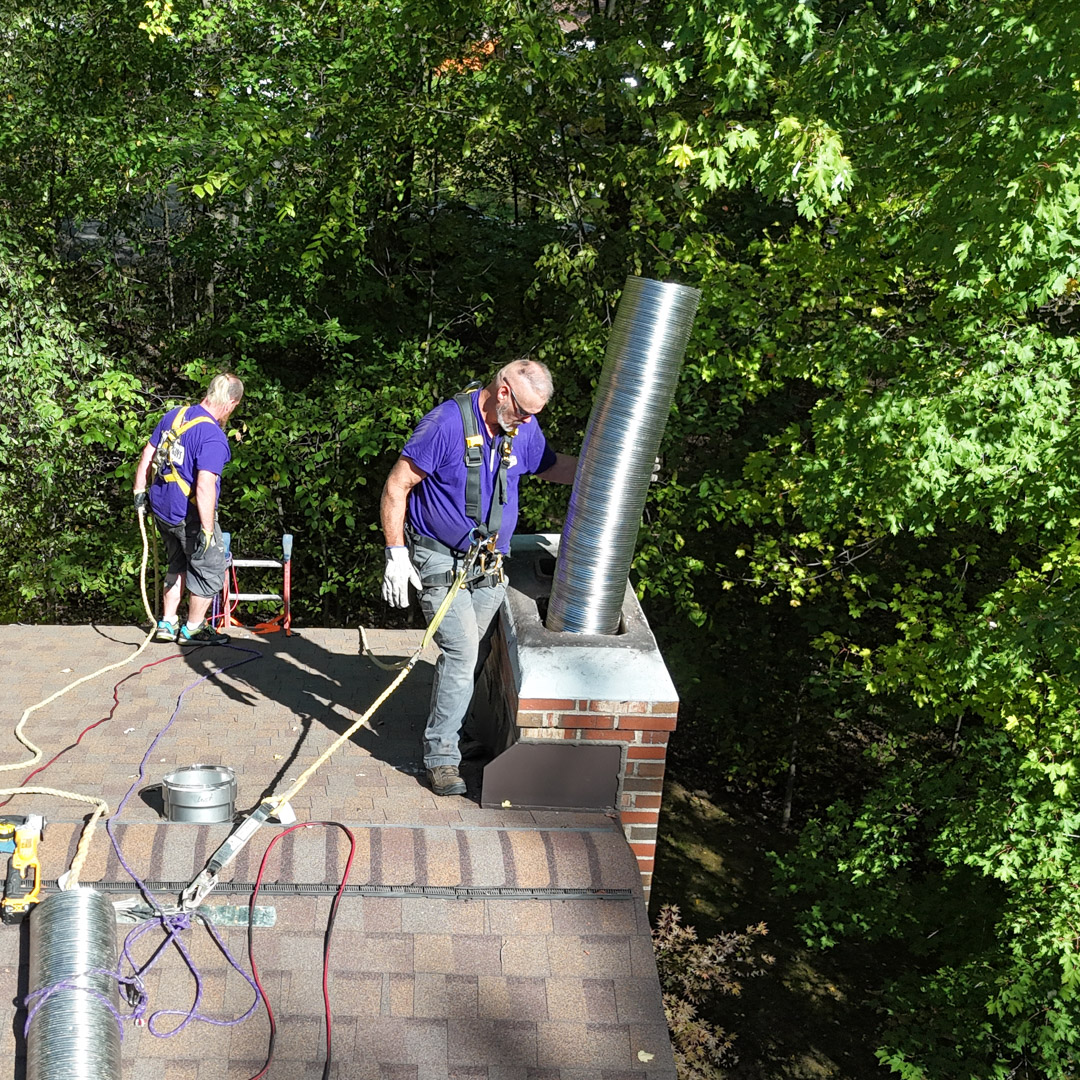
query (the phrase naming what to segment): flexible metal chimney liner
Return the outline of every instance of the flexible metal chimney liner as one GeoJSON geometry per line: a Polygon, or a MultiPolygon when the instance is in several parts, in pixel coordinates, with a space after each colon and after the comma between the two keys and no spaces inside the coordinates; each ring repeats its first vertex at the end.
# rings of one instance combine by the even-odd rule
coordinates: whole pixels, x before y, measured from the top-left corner
{"type": "Polygon", "coordinates": [[[81,888],[50,895],[33,909],[30,918],[29,985],[33,1011],[27,1038],[26,1080],[121,1080],[121,1060],[117,980],[113,971],[117,962],[116,917],[108,896],[81,888]]]}
{"type": "Polygon", "coordinates": [[[621,608],[654,462],[668,416],[700,297],[699,289],[631,276],[626,282],[607,347],[605,361],[583,443],[559,551],[545,625],[548,630],[612,635],[618,631],[621,608]]]}

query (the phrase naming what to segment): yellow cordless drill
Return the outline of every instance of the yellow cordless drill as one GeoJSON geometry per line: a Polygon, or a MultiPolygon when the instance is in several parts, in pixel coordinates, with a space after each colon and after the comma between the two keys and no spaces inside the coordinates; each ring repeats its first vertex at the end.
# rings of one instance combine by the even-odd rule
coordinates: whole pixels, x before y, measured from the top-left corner
{"type": "Polygon", "coordinates": [[[0,853],[10,853],[0,908],[0,919],[5,924],[14,924],[22,922],[33,905],[39,902],[42,883],[38,846],[43,835],[45,820],[41,815],[29,815],[25,817],[7,816],[0,817],[0,853]]]}

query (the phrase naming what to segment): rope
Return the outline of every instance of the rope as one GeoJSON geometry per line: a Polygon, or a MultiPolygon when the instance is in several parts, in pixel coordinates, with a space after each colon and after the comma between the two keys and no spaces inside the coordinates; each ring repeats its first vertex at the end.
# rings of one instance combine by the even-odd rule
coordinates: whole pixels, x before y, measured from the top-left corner
{"type": "Polygon", "coordinates": [[[439,625],[451,606],[458,591],[465,587],[465,579],[471,572],[479,553],[479,544],[474,542],[456,578],[449,588],[446,596],[428,626],[420,644],[411,658],[388,664],[378,659],[371,651],[367,641],[364,626],[359,627],[362,647],[361,652],[365,655],[379,668],[386,671],[394,671],[407,666],[411,670],[422,652],[431,642],[439,625]]]}
{"type": "MultiPolygon", "coordinates": [[[[120,661],[110,664],[76,680],[24,711],[14,730],[14,736],[33,754],[28,760],[0,765],[0,772],[35,766],[41,759],[44,753],[22,732],[26,722],[33,713],[57,700],[73,689],[105,673],[127,665],[140,656],[153,640],[156,625],[146,591],[146,568],[148,556],[148,540],[145,525],[145,511],[140,509],[138,516],[142,540],[142,557],[140,581],[144,606],[151,621],[151,628],[143,642],[131,655],[120,661]]],[[[68,791],[43,787],[21,787],[13,789],[0,789],[0,795],[36,794],[88,803],[96,807],[82,831],[76,852],[65,878],[65,889],[77,886],[79,875],[88,855],[90,842],[99,819],[109,811],[107,803],[99,798],[68,791]]]]}
{"type": "MultiPolygon", "coordinates": [[[[275,809],[288,802],[295,797],[310,778],[327,759],[358,730],[367,723],[370,718],[401,684],[415,666],[424,650],[433,639],[435,631],[449,609],[457,593],[463,586],[464,580],[472,565],[471,559],[462,568],[428,627],[420,644],[410,657],[393,665],[385,665],[374,657],[370,657],[377,665],[385,670],[401,669],[396,677],[361,717],[344,732],[301,774],[290,789],[282,796],[274,796],[267,800],[275,809]]],[[[361,626],[361,635],[366,644],[361,626]]]]}
{"type": "Polygon", "coordinates": [[[0,789],[0,795],[37,794],[77,801],[93,805],[95,809],[82,831],[75,855],[68,870],[63,879],[63,889],[69,889],[77,886],[80,873],[88,855],[89,845],[98,820],[109,811],[108,804],[101,798],[45,787],[34,786],[5,789],[0,789]]]}
{"type": "Polygon", "coordinates": [[[126,860],[113,830],[114,825],[133,794],[146,779],[146,765],[158,744],[178,717],[183,706],[186,694],[210,679],[226,671],[262,657],[262,653],[257,650],[231,645],[222,647],[249,654],[244,658],[214,669],[201,676],[178,693],[175,709],[166,723],[146,749],[140,762],[137,774],[114,812],[106,821],[106,830],[121,866],[139,888],[147,902],[157,911],[162,911],[153,895],[126,860]]]}

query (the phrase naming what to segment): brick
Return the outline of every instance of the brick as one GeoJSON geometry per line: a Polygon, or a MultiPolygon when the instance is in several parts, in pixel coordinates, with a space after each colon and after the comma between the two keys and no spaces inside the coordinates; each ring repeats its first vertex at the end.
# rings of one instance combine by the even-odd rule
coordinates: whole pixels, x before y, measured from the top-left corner
{"type": "Polygon", "coordinates": [[[656,825],[659,817],[658,811],[653,810],[647,811],[625,811],[619,810],[619,816],[623,824],[637,824],[656,825]]]}
{"type": "Polygon", "coordinates": [[[645,882],[645,884],[651,883],[651,877],[655,861],[653,858],[646,858],[638,855],[637,861],[639,872],[641,872],[643,877],[643,883],[646,872],[649,876],[649,882],[645,882]]]}
{"type": "Polygon", "coordinates": [[[632,842],[629,845],[634,854],[642,858],[650,859],[655,857],[655,843],[651,844],[632,842]]]}
{"type": "Polygon", "coordinates": [[[632,742],[635,740],[637,733],[631,730],[596,730],[584,730],[581,737],[591,740],[602,740],[626,742],[632,742]]]}
{"type": "Polygon", "coordinates": [[[661,796],[641,793],[632,793],[635,808],[640,810],[647,809],[654,809],[658,811],[661,805],[661,796]]]}
{"type": "Polygon", "coordinates": [[[518,711],[515,718],[518,726],[523,727],[542,727],[545,723],[545,714],[542,712],[524,711],[518,711]]]}
{"type": "Polygon", "coordinates": [[[589,729],[600,728],[615,728],[616,717],[612,715],[600,715],[581,713],[562,713],[554,719],[559,726],[570,728],[585,728],[589,729]]]}
{"type": "Polygon", "coordinates": [[[663,783],[661,778],[647,778],[639,779],[632,776],[624,779],[622,786],[624,792],[635,793],[645,793],[658,794],[662,793],[663,787],[663,783]]]}
{"type": "Polygon", "coordinates": [[[653,715],[677,715],[680,703],[678,701],[672,702],[664,702],[659,701],[652,702],[650,710],[653,715]]]}
{"type": "Polygon", "coordinates": [[[527,734],[525,738],[532,740],[535,739],[571,739],[575,737],[575,733],[573,729],[566,729],[557,727],[526,728],[527,734]]]}
{"type": "Polygon", "coordinates": [[[666,759],[666,746],[655,746],[636,745],[627,747],[627,758],[633,760],[650,759],[662,761],[666,759]]]}
{"type": "Polygon", "coordinates": [[[614,713],[619,715],[638,714],[644,715],[649,713],[650,703],[645,701],[590,700],[587,706],[588,711],[602,713],[614,713]]]}
{"type": "Polygon", "coordinates": [[[578,702],[574,699],[540,699],[530,698],[521,700],[519,704],[520,709],[532,711],[564,711],[578,709],[578,702]]]}
{"type": "Polygon", "coordinates": [[[619,716],[618,727],[639,730],[675,731],[677,721],[675,717],[642,716],[635,715],[631,716],[619,716]]]}
{"type": "Polygon", "coordinates": [[[666,746],[669,740],[669,733],[665,731],[658,731],[646,730],[639,733],[641,742],[647,744],[661,744],[666,746]]]}

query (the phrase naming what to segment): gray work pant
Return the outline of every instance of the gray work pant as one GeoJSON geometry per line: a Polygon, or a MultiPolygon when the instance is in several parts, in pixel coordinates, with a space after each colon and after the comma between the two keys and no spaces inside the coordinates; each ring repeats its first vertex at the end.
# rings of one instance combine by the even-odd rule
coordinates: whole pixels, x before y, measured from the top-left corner
{"type": "MultiPolygon", "coordinates": [[[[490,587],[459,590],[433,637],[442,651],[436,663],[429,714],[425,728],[423,750],[425,767],[429,769],[439,765],[459,765],[461,758],[458,741],[472,699],[476,679],[490,651],[490,642],[495,626],[495,617],[504,599],[506,584],[490,587]]],[[[412,551],[413,562],[423,580],[449,571],[455,573],[460,569],[460,560],[452,555],[417,547],[412,551]]],[[[421,607],[429,624],[447,594],[449,585],[425,586],[421,595],[421,607]]]]}

